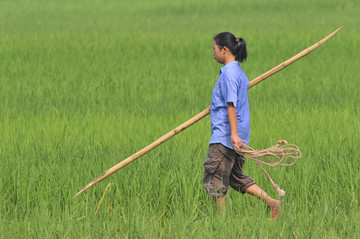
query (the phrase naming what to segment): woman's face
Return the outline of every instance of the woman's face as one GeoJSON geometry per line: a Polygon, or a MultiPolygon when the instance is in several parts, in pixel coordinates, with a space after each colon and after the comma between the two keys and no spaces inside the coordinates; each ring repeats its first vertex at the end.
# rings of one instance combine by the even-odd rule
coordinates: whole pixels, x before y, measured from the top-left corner
{"type": "Polygon", "coordinates": [[[222,48],[221,50],[218,45],[217,45],[215,41],[213,43],[213,51],[214,49],[213,55],[215,59],[218,63],[224,64],[225,60],[225,56],[222,48]]]}

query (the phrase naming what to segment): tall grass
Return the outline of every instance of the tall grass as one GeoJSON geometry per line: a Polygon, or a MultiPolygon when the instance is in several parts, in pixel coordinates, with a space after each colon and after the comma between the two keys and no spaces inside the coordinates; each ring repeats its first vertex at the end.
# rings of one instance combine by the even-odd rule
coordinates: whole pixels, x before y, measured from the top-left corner
{"type": "MultiPolygon", "coordinates": [[[[358,238],[360,234],[359,209],[360,192],[359,187],[360,177],[358,164],[360,127],[359,120],[359,66],[359,4],[354,1],[335,1],[269,2],[264,0],[248,1],[139,1],[0,1],[0,238],[7,238],[127,238],[210,238],[214,237],[229,238],[358,238]],[[209,118],[206,118],[76,198],[71,199],[81,188],[105,170],[132,154],[210,105],[211,94],[220,66],[212,58],[212,36],[221,31],[231,31],[247,39],[249,58],[242,66],[251,80],[327,35],[341,25],[345,26],[336,36],[300,61],[253,88],[249,92],[251,108],[251,147],[264,149],[279,139],[285,139],[300,146],[304,157],[293,167],[268,169],[275,181],[287,191],[280,216],[276,222],[272,222],[264,204],[249,196],[230,191],[227,214],[218,214],[202,186],[203,162],[206,156],[210,131],[209,118]],[[112,183],[97,214],[95,210],[108,182],[112,183]]],[[[267,178],[252,161],[246,161],[245,171],[273,197],[277,197],[267,178]]]]}

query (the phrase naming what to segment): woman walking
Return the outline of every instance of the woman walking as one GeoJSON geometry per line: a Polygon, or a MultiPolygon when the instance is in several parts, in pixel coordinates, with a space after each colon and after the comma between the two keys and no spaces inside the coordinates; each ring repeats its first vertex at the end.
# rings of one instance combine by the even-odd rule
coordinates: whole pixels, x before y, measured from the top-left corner
{"type": "Polygon", "coordinates": [[[203,183],[209,196],[212,196],[217,209],[222,210],[226,210],[226,197],[229,186],[243,194],[247,193],[257,197],[265,202],[272,213],[273,220],[277,217],[280,201],[273,199],[262,189],[255,183],[251,177],[243,174],[242,170],[245,159],[234,151],[234,146],[241,147],[245,144],[248,144],[250,139],[250,120],[248,96],[247,92],[249,83],[249,80],[239,65],[239,62],[244,62],[247,57],[246,43],[244,39],[235,37],[232,33],[226,32],[215,35],[213,45],[214,53],[214,57],[217,62],[224,65],[220,70],[220,74],[213,91],[210,109],[211,127],[212,132],[209,147],[208,155],[204,164],[205,170],[203,179],[203,183]]]}

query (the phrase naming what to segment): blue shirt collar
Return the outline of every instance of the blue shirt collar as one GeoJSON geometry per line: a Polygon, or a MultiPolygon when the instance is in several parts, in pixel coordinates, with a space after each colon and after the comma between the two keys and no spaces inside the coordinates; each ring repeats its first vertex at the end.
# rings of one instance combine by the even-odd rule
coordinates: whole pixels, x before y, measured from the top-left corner
{"type": "Polygon", "coordinates": [[[233,61],[231,62],[230,62],[224,66],[220,69],[220,73],[221,73],[226,69],[229,67],[234,66],[232,65],[237,65],[240,63],[237,61],[233,61]]]}

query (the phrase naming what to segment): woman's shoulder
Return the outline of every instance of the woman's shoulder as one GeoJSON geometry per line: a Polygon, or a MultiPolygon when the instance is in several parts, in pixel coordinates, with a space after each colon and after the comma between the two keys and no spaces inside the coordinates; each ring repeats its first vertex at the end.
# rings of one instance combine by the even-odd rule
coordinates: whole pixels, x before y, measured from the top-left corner
{"type": "Polygon", "coordinates": [[[224,70],[224,76],[232,78],[236,77],[234,78],[240,77],[245,74],[241,67],[237,64],[237,65],[234,64],[230,67],[226,68],[226,70],[224,70]]]}
{"type": "Polygon", "coordinates": [[[232,69],[228,69],[228,70],[224,72],[222,79],[223,82],[232,82],[236,84],[241,84],[249,82],[248,78],[244,72],[241,68],[240,65],[239,67],[235,67],[232,69]]]}

